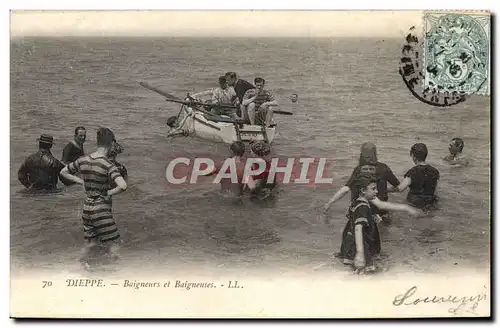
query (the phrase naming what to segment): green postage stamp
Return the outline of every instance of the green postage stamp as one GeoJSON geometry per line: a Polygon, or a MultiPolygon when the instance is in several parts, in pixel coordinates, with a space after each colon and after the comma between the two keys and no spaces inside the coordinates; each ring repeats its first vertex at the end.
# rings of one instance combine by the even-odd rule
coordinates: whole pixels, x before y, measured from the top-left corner
{"type": "Polygon", "coordinates": [[[424,49],[424,88],[441,92],[490,95],[490,12],[463,12],[425,12],[424,17],[425,44],[424,49]]]}

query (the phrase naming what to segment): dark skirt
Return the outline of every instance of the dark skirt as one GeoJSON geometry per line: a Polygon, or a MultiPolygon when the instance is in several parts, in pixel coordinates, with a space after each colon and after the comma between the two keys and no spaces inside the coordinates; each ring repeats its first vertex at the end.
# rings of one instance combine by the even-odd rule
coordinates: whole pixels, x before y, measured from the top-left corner
{"type": "MultiPolygon", "coordinates": [[[[366,266],[370,266],[373,265],[373,257],[381,252],[381,245],[378,227],[372,217],[368,221],[368,225],[363,226],[363,240],[366,266]]],[[[354,264],[354,260],[356,253],[355,231],[353,221],[348,221],[344,229],[342,236],[342,241],[340,255],[345,262],[354,264]]]]}

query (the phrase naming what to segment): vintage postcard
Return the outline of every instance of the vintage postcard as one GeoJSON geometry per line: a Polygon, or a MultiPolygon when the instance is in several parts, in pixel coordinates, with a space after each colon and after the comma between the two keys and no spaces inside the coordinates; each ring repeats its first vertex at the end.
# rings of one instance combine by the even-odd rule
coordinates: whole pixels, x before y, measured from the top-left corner
{"type": "Polygon", "coordinates": [[[489,11],[12,11],[10,30],[10,315],[14,318],[402,318],[463,317],[482,318],[491,316],[490,124],[491,118],[491,20],[489,11]]]}

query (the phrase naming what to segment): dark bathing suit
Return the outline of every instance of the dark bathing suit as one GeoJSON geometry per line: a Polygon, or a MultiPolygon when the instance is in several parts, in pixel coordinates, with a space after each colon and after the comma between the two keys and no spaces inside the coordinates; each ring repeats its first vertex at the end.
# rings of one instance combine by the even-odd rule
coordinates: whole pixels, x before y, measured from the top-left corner
{"type": "MultiPolygon", "coordinates": [[[[389,167],[389,166],[381,162],[377,162],[375,170],[375,174],[377,178],[377,187],[378,193],[377,197],[383,201],[388,201],[387,183],[389,183],[393,186],[399,186],[400,182],[389,167]]],[[[353,171],[350,178],[346,184],[351,190],[351,203],[359,197],[359,190],[355,190],[353,184],[358,174],[361,172],[362,168],[361,166],[357,166],[353,171]]],[[[374,215],[378,214],[382,215],[387,213],[386,211],[382,210],[375,206],[371,204],[371,210],[374,215]]]]}
{"type": "Polygon", "coordinates": [[[255,89],[255,86],[254,86],[250,83],[247,81],[239,79],[233,87],[238,98],[240,103],[242,103],[243,99],[244,96],[247,91],[251,89],[255,89]]]}
{"type": "Polygon", "coordinates": [[[427,164],[423,165],[417,165],[412,168],[404,175],[411,178],[411,183],[407,197],[407,201],[412,205],[421,209],[425,209],[426,210],[434,208],[438,200],[438,199],[435,193],[437,185],[440,175],[438,170],[430,165],[427,164]]]}
{"type": "Polygon", "coordinates": [[[380,236],[377,225],[373,219],[372,213],[370,209],[370,205],[365,199],[356,199],[351,204],[347,213],[347,222],[343,232],[340,256],[342,259],[354,262],[354,260],[356,253],[355,228],[357,224],[362,224],[363,228],[362,230],[364,253],[367,267],[373,265],[373,256],[379,254],[381,250],[380,236]]]}
{"type": "MultiPolygon", "coordinates": [[[[65,166],[57,159],[53,156],[50,150],[40,149],[37,153],[30,155],[21,166],[18,172],[18,179],[25,187],[30,189],[30,191],[55,191],[59,180],[59,173],[65,166]]],[[[69,182],[63,179],[61,181],[66,184],[69,182]]]]}
{"type": "MultiPolygon", "coordinates": [[[[266,198],[270,196],[270,192],[277,186],[277,179],[275,175],[273,182],[268,182],[268,179],[271,168],[271,161],[266,161],[266,169],[261,173],[251,177],[256,181],[257,187],[252,191],[252,195],[260,199],[266,198]]],[[[258,164],[254,162],[252,169],[257,171],[258,167],[258,164]]]]}
{"type": "Polygon", "coordinates": [[[69,142],[65,147],[63,150],[62,161],[64,163],[70,163],[75,161],[80,157],[84,156],[84,152],[83,147],[81,148],[77,147],[73,142],[69,142]]]}

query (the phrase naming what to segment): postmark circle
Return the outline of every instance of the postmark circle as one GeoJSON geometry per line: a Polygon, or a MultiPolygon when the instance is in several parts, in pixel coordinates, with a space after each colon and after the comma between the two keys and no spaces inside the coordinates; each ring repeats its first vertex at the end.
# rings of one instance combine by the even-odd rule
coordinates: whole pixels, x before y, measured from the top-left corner
{"type": "MultiPolygon", "coordinates": [[[[404,44],[401,51],[401,56],[399,64],[399,72],[406,86],[413,96],[424,103],[436,107],[449,107],[463,102],[467,100],[468,96],[466,92],[457,90],[451,91],[442,90],[439,88],[424,87],[424,74],[422,64],[422,60],[423,46],[416,35],[414,26],[412,26],[406,36],[404,44]]],[[[457,64],[453,68],[453,75],[458,76],[463,73],[463,67],[457,64]]]]}
{"type": "Polygon", "coordinates": [[[472,16],[457,14],[448,14],[444,15],[426,15],[426,31],[424,45],[425,54],[424,59],[425,66],[424,87],[447,92],[461,91],[467,94],[473,94],[479,91],[484,85],[488,78],[489,48],[488,37],[482,26],[472,16]]]}

